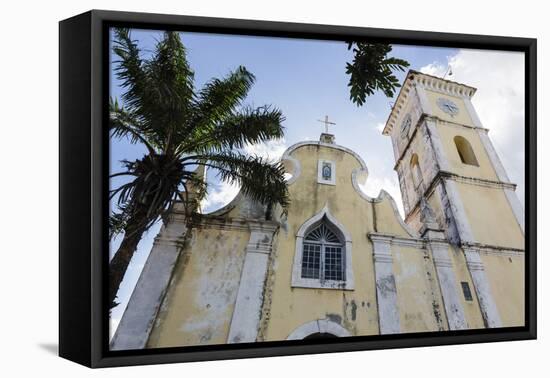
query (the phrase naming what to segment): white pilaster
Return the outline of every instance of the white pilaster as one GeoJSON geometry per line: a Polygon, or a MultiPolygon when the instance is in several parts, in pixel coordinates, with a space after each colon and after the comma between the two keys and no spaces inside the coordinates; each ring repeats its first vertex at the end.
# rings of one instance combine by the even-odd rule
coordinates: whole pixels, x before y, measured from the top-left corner
{"type": "Polygon", "coordinates": [[[474,240],[473,234],[459,193],[456,184],[453,180],[444,180],[444,187],[447,198],[447,201],[443,201],[444,206],[449,206],[454,219],[454,220],[461,243],[473,242],[474,240]]]}
{"type": "MultiPolygon", "coordinates": [[[[509,179],[504,167],[491,141],[488,136],[486,129],[477,129],[479,135],[482,143],[497,174],[497,176],[500,181],[508,183],[509,179]]],[[[505,195],[509,203],[516,220],[523,234],[524,234],[524,210],[519,200],[515,191],[511,189],[504,189],[505,195]]]]}
{"type": "Polygon", "coordinates": [[[472,277],[473,282],[483,318],[485,323],[488,328],[494,328],[501,327],[501,321],[497,307],[492,297],[489,282],[478,250],[467,247],[463,247],[468,268],[472,277]]]}
{"type": "Polygon", "coordinates": [[[446,171],[450,171],[450,166],[442,143],[437,129],[436,122],[427,118],[426,125],[429,135],[437,164],[440,170],[446,171]]]}
{"type": "Polygon", "coordinates": [[[505,195],[511,207],[513,213],[522,233],[525,234],[524,229],[524,209],[517,196],[516,190],[508,189],[504,189],[505,195]]]}
{"type": "Polygon", "coordinates": [[[457,287],[457,283],[449,253],[449,246],[446,242],[432,241],[428,241],[427,244],[432,253],[438,279],[443,299],[445,309],[450,330],[459,330],[468,328],[467,322],[465,318],[464,311],[457,287]]]}
{"type": "Polygon", "coordinates": [[[251,235],[246,249],[246,253],[234,310],[229,331],[228,339],[228,343],[256,342],[259,327],[261,310],[263,301],[263,294],[264,286],[267,275],[269,256],[272,250],[273,237],[277,227],[275,223],[269,222],[252,222],[250,225],[251,235]]]}
{"type": "Polygon", "coordinates": [[[422,113],[427,114],[433,114],[432,112],[432,108],[431,104],[428,99],[426,92],[423,86],[416,83],[414,86],[416,90],[418,96],[422,111],[422,113]]]}
{"type": "Polygon", "coordinates": [[[472,122],[475,126],[480,128],[483,127],[480,119],[472,103],[471,104],[471,99],[467,97],[463,97],[463,101],[472,121],[472,122]]]}
{"type": "Polygon", "coordinates": [[[376,284],[380,334],[391,334],[400,332],[400,326],[399,313],[397,301],[397,293],[395,280],[393,272],[393,260],[390,243],[391,239],[383,236],[370,235],[374,248],[374,264],[375,268],[376,284]]]}
{"type": "Polygon", "coordinates": [[[155,241],[125,310],[115,334],[111,342],[111,350],[120,350],[141,349],[145,348],[152,328],[172,275],[173,270],[181,250],[181,244],[186,231],[185,222],[178,217],[174,218],[162,229],[155,241]]]}

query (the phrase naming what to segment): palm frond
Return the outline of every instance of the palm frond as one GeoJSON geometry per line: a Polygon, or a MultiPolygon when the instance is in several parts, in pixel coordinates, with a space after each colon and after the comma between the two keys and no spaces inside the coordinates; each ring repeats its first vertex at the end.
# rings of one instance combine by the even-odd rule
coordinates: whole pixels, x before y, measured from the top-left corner
{"type": "Polygon", "coordinates": [[[200,131],[205,128],[209,128],[223,121],[227,116],[232,114],[240,104],[246,97],[255,80],[255,76],[244,67],[240,66],[223,79],[215,78],[206,83],[199,93],[195,104],[195,108],[192,125],[195,130],[200,131]]]}
{"type": "Polygon", "coordinates": [[[178,32],[165,32],[163,39],[157,43],[154,57],[146,64],[152,83],[150,89],[155,100],[155,105],[153,117],[157,123],[156,127],[162,127],[162,132],[165,136],[165,145],[167,150],[178,141],[175,137],[190,116],[194,96],[194,73],[187,62],[186,50],[182,43],[178,32]]]}
{"type": "Polygon", "coordinates": [[[203,131],[201,136],[198,140],[192,139],[182,144],[178,151],[185,152],[191,152],[198,151],[199,153],[216,152],[243,148],[245,145],[265,142],[269,140],[282,138],[284,135],[284,128],[282,125],[285,119],[280,109],[270,107],[270,106],[257,107],[259,108],[246,107],[237,113],[227,116],[224,121],[213,127],[203,131]]]}
{"type": "Polygon", "coordinates": [[[143,144],[148,149],[149,153],[155,153],[156,148],[161,147],[155,144],[155,139],[154,135],[150,135],[150,131],[142,125],[138,115],[133,112],[127,110],[119,105],[117,99],[110,98],[109,127],[111,131],[111,136],[119,138],[127,137],[132,144],[139,143],[143,144]]]}
{"type": "Polygon", "coordinates": [[[121,86],[126,90],[122,97],[126,105],[134,109],[139,109],[148,95],[147,93],[149,81],[143,67],[143,63],[139,54],[140,52],[136,41],[132,40],[129,29],[125,28],[114,28],[115,38],[113,42],[113,52],[120,58],[115,63],[115,72],[117,77],[121,82],[121,86]]]}
{"type": "Polygon", "coordinates": [[[287,186],[284,177],[284,167],[280,162],[276,163],[270,163],[262,157],[246,155],[241,153],[228,151],[220,154],[212,154],[201,156],[201,160],[206,161],[204,165],[217,169],[219,178],[223,181],[241,186],[241,191],[251,199],[269,206],[280,204],[286,213],[290,201],[287,186]]]}

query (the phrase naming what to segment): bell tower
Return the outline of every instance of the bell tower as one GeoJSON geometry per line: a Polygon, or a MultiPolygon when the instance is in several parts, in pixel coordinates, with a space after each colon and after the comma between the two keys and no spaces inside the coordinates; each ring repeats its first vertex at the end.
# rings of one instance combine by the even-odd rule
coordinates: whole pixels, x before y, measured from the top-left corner
{"type": "Polygon", "coordinates": [[[476,244],[524,249],[524,218],[523,209],[515,192],[516,185],[511,183],[499,158],[488,136],[488,129],[484,128],[471,102],[471,98],[476,92],[475,88],[411,70],[408,74],[382,134],[391,136],[396,161],[395,168],[398,174],[405,210],[405,221],[415,229],[420,230],[422,226],[420,218],[420,203],[423,196],[434,211],[437,222],[444,231],[448,240],[457,245],[476,244]]]}
{"type": "Polygon", "coordinates": [[[431,257],[436,268],[446,305],[462,303],[449,319],[460,329],[474,309],[482,318],[485,327],[498,327],[524,324],[524,212],[515,192],[516,185],[511,183],[499,158],[471,102],[476,88],[411,70],[409,71],[382,134],[391,137],[405,212],[405,222],[419,233],[431,251],[431,257]],[[474,286],[477,306],[467,299],[469,292],[469,282],[474,286]],[[425,213],[431,214],[427,223],[425,213]],[[464,274],[463,266],[467,267],[467,275],[464,274]]]}

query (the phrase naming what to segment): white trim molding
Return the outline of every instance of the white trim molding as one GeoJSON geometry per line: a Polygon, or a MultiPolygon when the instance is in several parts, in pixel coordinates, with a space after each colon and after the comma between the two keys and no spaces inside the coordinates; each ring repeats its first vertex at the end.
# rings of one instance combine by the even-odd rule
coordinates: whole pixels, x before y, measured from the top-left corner
{"type": "Polygon", "coordinates": [[[322,210],[302,224],[296,235],[296,239],[294,259],[293,265],[291,287],[331,289],[350,290],[354,290],[354,279],[352,259],[352,240],[351,235],[346,229],[330,212],[327,203],[322,210]],[[301,274],[303,251],[303,241],[305,234],[319,223],[324,217],[334,226],[343,237],[345,245],[344,248],[345,279],[342,281],[332,281],[330,280],[322,281],[318,279],[302,278],[301,274]]]}
{"type": "Polygon", "coordinates": [[[451,330],[455,330],[468,329],[468,325],[466,320],[462,303],[459,294],[456,277],[454,273],[452,261],[449,254],[449,246],[447,242],[427,240],[427,245],[432,254],[436,272],[443,300],[449,328],[451,330]]]}
{"type": "MultiPolygon", "coordinates": [[[[504,167],[487,133],[487,129],[478,129],[478,133],[495,171],[499,180],[508,183],[509,179],[504,167]]],[[[503,190],[509,203],[515,218],[523,234],[524,234],[524,220],[525,216],[523,207],[520,202],[514,189],[508,188],[503,190]]],[[[475,111],[472,106],[472,110],[476,115],[475,111]]]]}
{"type": "Polygon", "coordinates": [[[436,122],[431,119],[426,119],[425,123],[427,131],[429,135],[432,146],[431,145],[436,160],[437,166],[440,170],[449,171],[450,167],[437,127],[436,122]]]}
{"type": "Polygon", "coordinates": [[[339,337],[349,337],[353,335],[349,331],[339,324],[329,319],[318,319],[304,324],[295,329],[287,338],[287,340],[300,340],[305,338],[311,335],[319,333],[325,333],[333,335],[339,337]]]}
{"type": "Polygon", "coordinates": [[[275,222],[250,222],[249,226],[251,232],[249,242],[246,248],[246,253],[234,309],[231,321],[227,343],[232,343],[255,342],[257,338],[260,322],[260,317],[264,293],[264,284],[267,276],[269,256],[271,255],[273,238],[278,226],[275,222]]]}
{"type": "Polygon", "coordinates": [[[185,222],[176,214],[171,217],[166,225],[162,227],[155,241],[127,305],[115,334],[110,344],[111,350],[125,350],[146,348],[150,333],[155,323],[157,315],[162,303],[179,256],[182,252],[181,246],[186,237],[187,229],[185,222]]]}
{"type": "Polygon", "coordinates": [[[463,246],[463,248],[468,268],[470,272],[481,311],[486,327],[491,328],[497,328],[502,326],[500,317],[497,306],[491,293],[490,286],[478,248],[463,246]]]}
{"type": "Polygon", "coordinates": [[[286,182],[288,186],[292,184],[301,176],[301,165],[299,161],[293,157],[288,154],[284,154],[281,160],[285,168],[286,173],[290,174],[291,176],[286,182]]]}
{"type": "Polygon", "coordinates": [[[281,161],[288,159],[295,150],[304,146],[320,146],[324,147],[338,150],[349,153],[350,155],[354,156],[362,167],[366,168],[366,165],[364,161],[357,153],[350,149],[341,145],[324,143],[322,142],[306,141],[302,141],[290,146],[283,154],[281,158],[281,161]]]}
{"type": "Polygon", "coordinates": [[[389,334],[400,333],[400,319],[397,301],[397,291],[393,269],[393,258],[391,250],[391,243],[392,239],[386,236],[371,234],[369,236],[373,244],[373,253],[376,281],[377,302],[379,326],[380,334],[389,334]]]}
{"type": "Polygon", "coordinates": [[[474,242],[474,237],[467,217],[466,212],[455,181],[451,180],[443,180],[443,185],[444,195],[442,199],[443,205],[446,209],[448,207],[452,215],[456,229],[458,233],[459,241],[462,243],[470,243],[474,242]]]}

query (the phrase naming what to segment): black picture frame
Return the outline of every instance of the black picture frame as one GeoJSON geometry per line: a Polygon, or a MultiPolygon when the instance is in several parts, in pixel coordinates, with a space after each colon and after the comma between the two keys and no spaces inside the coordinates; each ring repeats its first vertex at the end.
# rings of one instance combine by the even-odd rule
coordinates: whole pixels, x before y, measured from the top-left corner
{"type": "Polygon", "coordinates": [[[60,22],[59,61],[60,192],[59,259],[59,356],[90,367],[101,367],[257,357],[458,344],[535,339],[537,334],[536,299],[536,73],[537,49],[536,39],[367,28],[214,18],[93,10],[60,22]],[[526,193],[526,240],[525,327],[354,337],[336,339],[270,342],[121,351],[110,351],[108,345],[108,301],[106,277],[108,266],[108,234],[106,230],[108,215],[108,136],[106,102],[108,98],[108,26],[124,26],[153,29],[191,31],[215,33],[330,40],[368,39],[377,42],[525,52],[525,114],[526,158],[525,163],[526,193]]]}

